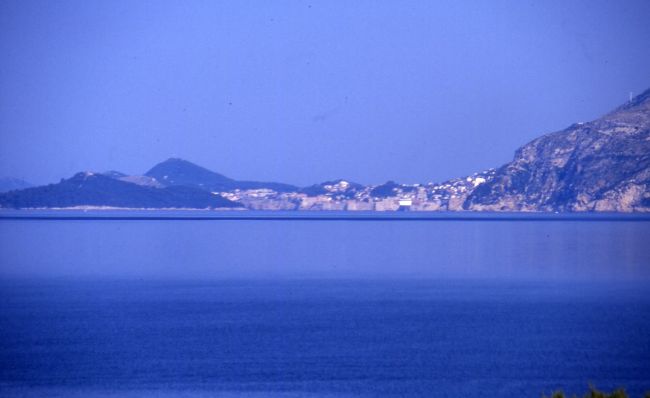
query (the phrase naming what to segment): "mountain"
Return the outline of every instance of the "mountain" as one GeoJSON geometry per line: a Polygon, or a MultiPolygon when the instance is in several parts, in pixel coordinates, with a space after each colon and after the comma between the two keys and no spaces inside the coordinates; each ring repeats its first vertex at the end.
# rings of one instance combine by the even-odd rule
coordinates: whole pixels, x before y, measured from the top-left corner
{"type": "Polygon", "coordinates": [[[385,183],[377,186],[372,189],[370,193],[373,197],[381,198],[392,197],[396,193],[400,186],[400,184],[398,184],[393,181],[389,181],[385,183]]]}
{"type": "Polygon", "coordinates": [[[8,177],[2,177],[0,180],[0,193],[14,190],[18,190],[27,188],[32,185],[21,179],[14,178],[8,177]]]}
{"type": "Polygon", "coordinates": [[[56,184],[31,188],[0,194],[0,207],[21,208],[42,208],[88,206],[96,206],[138,208],[231,208],[242,206],[215,194],[191,187],[177,186],[162,188],[149,187],[123,181],[101,174],[85,172],[77,174],[56,184]]]}
{"type": "Polygon", "coordinates": [[[119,178],[127,177],[128,175],[119,171],[114,170],[111,170],[101,173],[102,175],[116,179],[121,179],[119,178]]]}
{"type": "Polygon", "coordinates": [[[111,170],[100,174],[115,179],[126,182],[132,183],[138,185],[159,188],[164,187],[156,179],[151,177],[139,175],[128,175],[124,173],[117,171],[111,170]]]}
{"type": "Polygon", "coordinates": [[[650,89],[629,102],[610,113],[591,122],[574,124],[564,130],[539,137],[517,150],[513,160],[497,170],[493,179],[480,185],[469,194],[463,206],[467,210],[518,211],[650,211],[650,89]]]}
{"type": "Polygon", "coordinates": [[[154,178],[164,186],[189,186],[212,192],[220,192],[231,191],[237,189],[270,189],[279,192],[289,192],[298,191],[297,187],[287,184],[268,182],[240,181],[232,179],[218,173],[214,172],[185,160],[176,158],[171,158],[158,164],[146,173],[145,176],[154,178]]]}
{"type": "MultiPolygon", "coordinates": [[[[583,211],[614,211],[619,212],[650,211],[650,89],[606,115],[591,122],[574,124],[563,130],[542,136],[519,148],[512,161],[497,169],[491,169],[439,183],[405,185],[390,181],[383,184],[366,186],[340,179],[300,188],[291,185],[271,182],[238,181],[181,159],[172,158],[156,165],[144,175],[128,175],[115,170],[99,174],[81,173],[55,184],[0,193],[0,207],[31,208],[90,206],[141,208],[226,208],[243,207],[258,210],[358,210],[375,211],[398,210],[405,202],[412,211],[555,211],[560,212],[583,211]]],[[[14,180],[12,189],[19,188],[21,183],[14,180]]]]}
{"type": "Polygon", "coordinates": [[[328,181],[300,189],[300,192],[309,196],[328,195],[335,195],[344,198],[353,198],[357,192],[364,190],[365,186],[354,182],[347,181],[343,179],[337,179],[339,180],[328,181]]]}

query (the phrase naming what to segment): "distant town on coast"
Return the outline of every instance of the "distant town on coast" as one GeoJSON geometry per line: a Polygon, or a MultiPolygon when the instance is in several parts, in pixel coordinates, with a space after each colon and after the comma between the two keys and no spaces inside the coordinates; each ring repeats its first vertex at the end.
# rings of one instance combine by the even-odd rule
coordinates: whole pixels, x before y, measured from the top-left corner
{"type": "Polygon", "coordinates": [[[0,207],[19,209],[119,208],[134,209],[201,209],[347,211],[521,211],[572,212],[577,211],[650,212],[650,89],[608,114],[591,122],[574,124],[563,130],[542,136],[519,148],[511,162],[499,167],[438,183],[413,184],[409,185],[390,181],[380,185],[364,185],[343,179],[302,187],[273,182],[237,181],[179,158],[172,158],[156,165],[143,175],[127,175],[118,171],[100,172],[81,172],[56,184],[29,188],[24,181],[5,180],[6,187],[0,197],[0,207]]]}

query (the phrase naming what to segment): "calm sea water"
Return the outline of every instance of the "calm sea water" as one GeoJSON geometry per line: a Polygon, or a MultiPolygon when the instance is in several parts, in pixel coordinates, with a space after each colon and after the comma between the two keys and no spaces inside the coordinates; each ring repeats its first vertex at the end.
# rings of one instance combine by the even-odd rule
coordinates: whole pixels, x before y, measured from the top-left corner
{"type": "Polygon", "coordinates": [[[534,397],[558,388],[581,394],[590,381],[603,390],[623,386],[635,397],[650,389],[650,248],[650,221],[618,220],[603,218],[598,221],[578,219],[559,221],[527,220],[350,221],[178,220],[0,220],[0,396],[156,397],[369,396],[507,396],[534,397]]]}

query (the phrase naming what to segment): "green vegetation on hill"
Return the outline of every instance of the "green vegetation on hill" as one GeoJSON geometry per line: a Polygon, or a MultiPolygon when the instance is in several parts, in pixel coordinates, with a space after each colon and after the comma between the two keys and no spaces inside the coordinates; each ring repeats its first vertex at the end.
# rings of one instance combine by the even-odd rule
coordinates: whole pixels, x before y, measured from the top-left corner
{"type": "Polygon", "coordinates": [[[144,175],[148,177],[154,178],[160,183],[165,186],[187,186],[211,192],[216,191],[231,191],[237,189],[269,189],[281,192],[294,192],[299,188],[288,184],[269,182],[243,181],[235,180],[197,165],[185,160],[176,158],[171,158],[156,165],[144,175]]]}
{"type": "Polygon", "coordinates": [[[102,206],[128,208],[188,208],[205,209],[241,207],[240,204],[203,190],[185,186],[172,186],[164,188],[158,188],[143,186],[118,180],[100,174],[88,173],[79,173],[71,178],[65,179],[58,183],[0,194],[0,207],[13,208],[62,208],[80,206],[102,206]]]}

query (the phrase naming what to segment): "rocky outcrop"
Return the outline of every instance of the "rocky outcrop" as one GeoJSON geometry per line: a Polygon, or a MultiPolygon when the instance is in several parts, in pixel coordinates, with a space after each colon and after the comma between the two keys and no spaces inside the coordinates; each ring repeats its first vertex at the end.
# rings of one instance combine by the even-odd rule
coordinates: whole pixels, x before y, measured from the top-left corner
{"type": "Polygon", "coordinates": [[[650,89],[626,104],[601,118],[591,122],[574,124],[564,130],[546,135],[536,139],[517,150],[513,161],[498,169],[493,179],[476,187],[463,204],[465,210],[511,211],[616,211],[621,212],[650,211],[650,89]]]}

